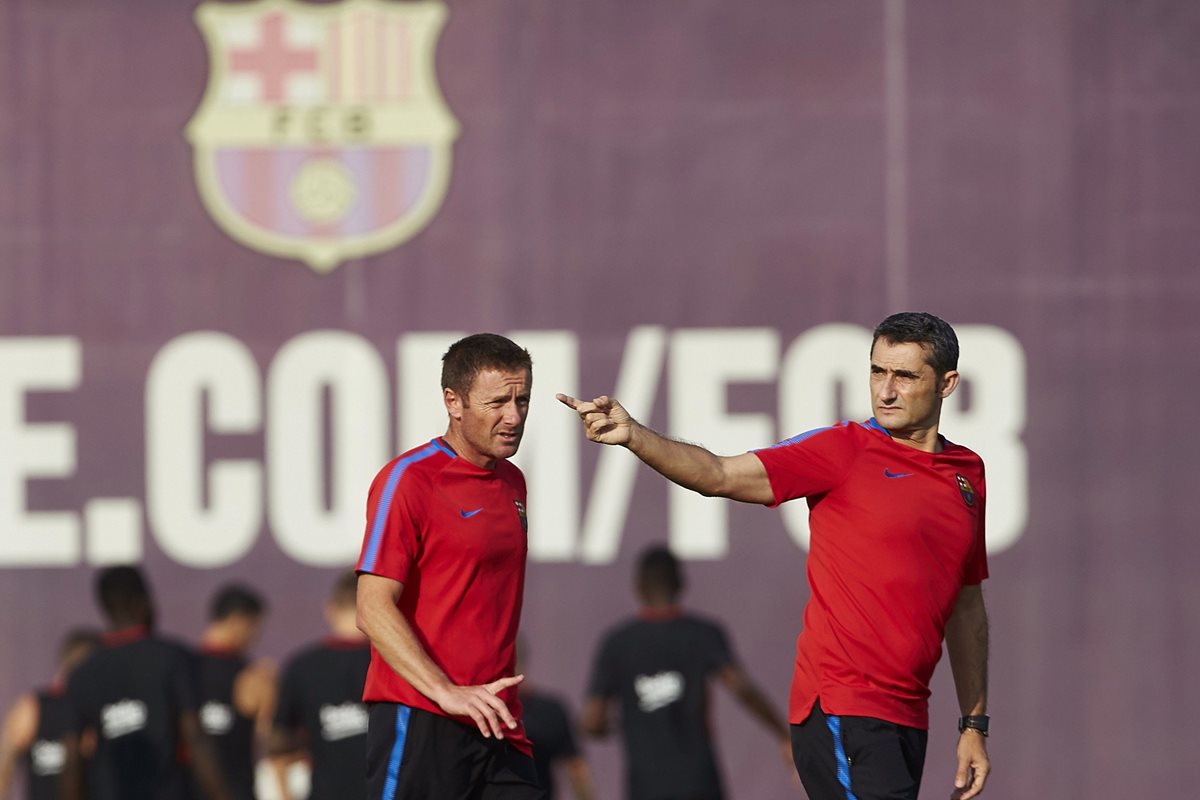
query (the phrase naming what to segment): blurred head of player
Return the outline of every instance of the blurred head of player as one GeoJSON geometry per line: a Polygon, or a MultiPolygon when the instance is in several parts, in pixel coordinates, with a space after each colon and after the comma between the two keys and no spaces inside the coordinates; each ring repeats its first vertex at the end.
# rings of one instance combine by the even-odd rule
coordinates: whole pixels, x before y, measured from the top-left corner
{"type": "Polygon", "coordinates": [[[330,630],[336,637],[352,639],[365,639],[365,635],[358,629],[356,609],[357,575],[354,571],[348,571],[339,575],[335,581],[324,609],[325,617],[330,630]]]}
{"type": "Polygon", "coordinates": [[[635,589],[640,602],[645,606],[651,608],[662,608],[672,606],[678,603],[685,585],[680,562],[666,546],[656,545],[644,550],[639,560],[635,576],[635,589]]]}
{"type": "Polygon", "coordinates": [[[221,587],[213,597],[210,605],[209,622],[203,637],[205,644],[240,653],[247,651],[258,639],[266,612],[266,603],[259,593],[245,585],[234,583],[221,587]]]}
{"type": "Polygon", "coordinates": [[[70,630],[63,638],[60,644],[58,655],[58,666],[60,678],[64,679],[92,653],[101,644],[101,636],[99,632],[91,629],[78,628],[70,630]]]}
{"type": "Polygon", "coordinates": [[[878,325],[874,332],[871,353],[870,383],[873,412],[876,421],[889,432],[901,432],[934,427],[938,424],[943,400],[953,392],[958,382],[957,365],[959,350],[956,334],[950,325],[934,315],[921,312],[904,312],[890,316],[878,325]]]}
{"type": "Polygon", "coordinates": [[[134,566],[113,566],[100,571],[96,581],[96,592],[97,600],[112,629],[140,626],[153,629],[155,620],[155,614],[149,586],[141,570],[134,566]]]}
{"type": "Polygon", "coordinates": [[[509,458],[518,451],[529,407],[532,378],[532,361],[528,351],[503,336],[483,332],[466,337],[453,344],[443,357],[442,384],[444,401],[449,417],[449,428],[445,438],[459,456],[478,466],[491,469],[497,460],[509,458]]]}

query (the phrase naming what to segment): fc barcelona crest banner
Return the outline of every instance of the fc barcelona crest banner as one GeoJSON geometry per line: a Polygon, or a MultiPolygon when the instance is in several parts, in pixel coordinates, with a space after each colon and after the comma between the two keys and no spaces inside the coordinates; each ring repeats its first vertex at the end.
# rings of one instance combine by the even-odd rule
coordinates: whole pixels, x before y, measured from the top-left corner
{"type": "Polygon", "coordinates": [[[210,76],[205,96],[187,128],[199,192],[210,215],[229,236],[256,251],[299,260],[324,273],[346,260],[378,253],[405,242],[426,226],[439,209],[450,178],[452,149],[459,127],[438,90],[434,67],[436,41],[448,15],[444,4],[432,1],[396,3],[379,0],[347,0],[341,4],[313,5],[287,0],[262,0],[251,4],[203,3],[195,15],[209,50],[210,76]]]}

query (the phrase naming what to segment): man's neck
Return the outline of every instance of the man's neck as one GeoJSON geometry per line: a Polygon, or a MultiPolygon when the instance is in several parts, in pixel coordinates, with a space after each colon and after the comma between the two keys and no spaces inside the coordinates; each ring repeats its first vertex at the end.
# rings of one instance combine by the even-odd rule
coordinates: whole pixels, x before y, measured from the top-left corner
{"type": "Polygon", "coordinates": [[[888,431],[893,440],[926,453],[940,453],[944,448],[943,440],[938,431],[938,427],[936,423],[932,426],[901,431],[888,431]]]}
{"type": "Polygon", "coordinates": [[[451,424],[443,438],[457,456],[476,466],[488,470],[494,470],[497,460],[477,452],[468,444],[455,427],[451,424]]]}
{"type": "Polygon", "coordinates": [[[241,642],[230,631],[220,624],[210,624],[203,633],[201,639],[201,646],[209,650],[228,651],[241,651],[241,642]]]}

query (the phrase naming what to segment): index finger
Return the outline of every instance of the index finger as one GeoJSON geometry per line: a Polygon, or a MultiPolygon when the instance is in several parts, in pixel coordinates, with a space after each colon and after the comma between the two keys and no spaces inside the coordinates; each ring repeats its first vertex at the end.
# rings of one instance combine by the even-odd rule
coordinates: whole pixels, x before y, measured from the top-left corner
{"type": "Polygon", "coordinates": [[[518,684],[524,680],[524,674],[499,679],[488,684],[485,687],[488,691],[494,693],[518,684]]]}
{"type": "Polygon", "coordinates": [[[580,401],[575,398],[563,393],[556,393],[555,397],[558,401],[574,410],[578,410],[580,403],[580,401]]]}

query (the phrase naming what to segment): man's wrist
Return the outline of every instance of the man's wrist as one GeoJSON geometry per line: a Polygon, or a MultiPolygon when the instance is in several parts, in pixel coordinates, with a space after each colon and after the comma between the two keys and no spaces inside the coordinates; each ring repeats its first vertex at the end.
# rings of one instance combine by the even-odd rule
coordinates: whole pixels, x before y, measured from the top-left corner
{"type": "Polygon", "coordinates": [[[990,717],[986,714],[979,714],[975,715],[967,715],[959,717],[958,724],[958,729],[961,734],[970,731],[985,737],[989,736],[989,727],[990,717]]]}
{"type": "Polygon", "coordinates": [[[629,439],[624,446],[631,452],[637,455],[640,449],[645,431],[644,427],[634,419],[630,418],[629,426],[630,428],[629,439]]]}

